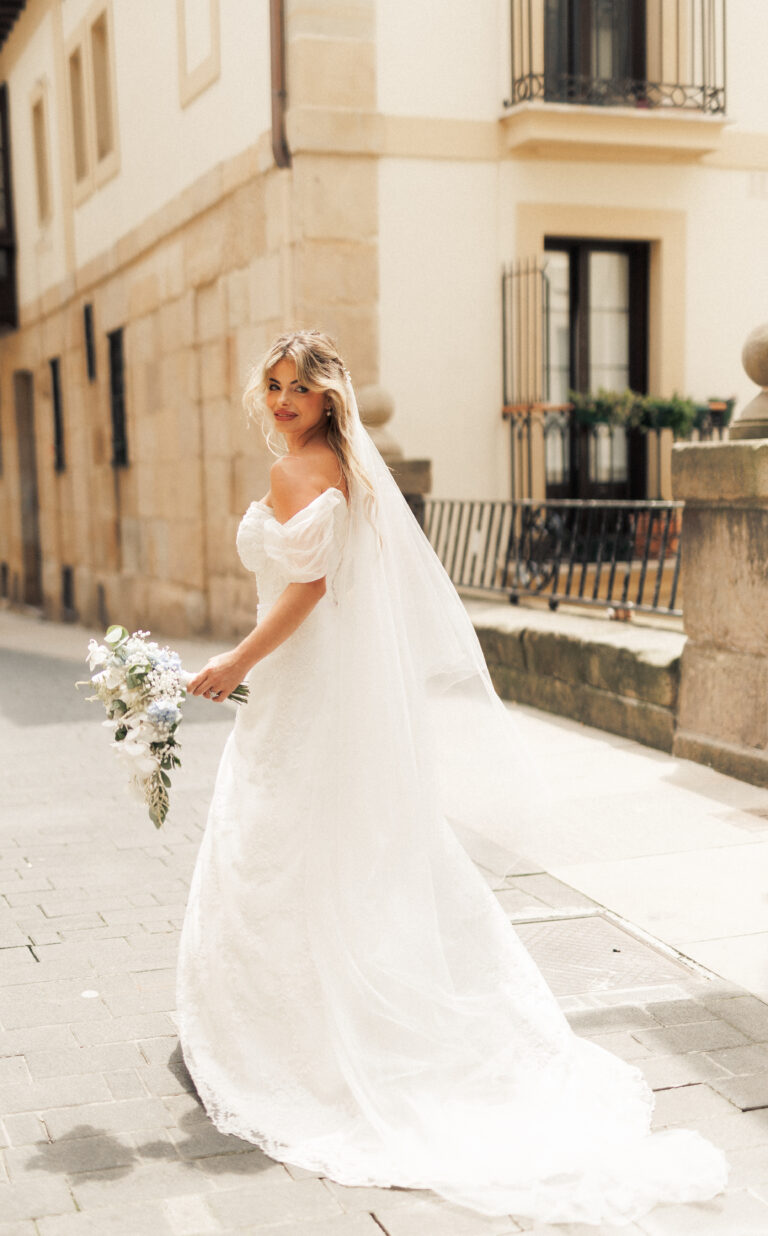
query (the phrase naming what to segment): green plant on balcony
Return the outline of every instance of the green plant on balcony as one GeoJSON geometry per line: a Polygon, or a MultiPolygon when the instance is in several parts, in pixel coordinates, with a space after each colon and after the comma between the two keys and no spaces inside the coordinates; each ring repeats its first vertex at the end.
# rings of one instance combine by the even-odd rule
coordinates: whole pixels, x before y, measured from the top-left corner
{"type": "Polygon", "coordinates": [[[697,407],[692,400],[675,394],[666,398],[639,394],[628,389],[622,392],[609,391],[601,388],[595,393],[569,392],[572,413],[576,422],[590,427],[602,424],[620,426],[628,430],[635,429],[645,432],[671,429],[676,438],[687,437],[696,425],[697,407]]]}

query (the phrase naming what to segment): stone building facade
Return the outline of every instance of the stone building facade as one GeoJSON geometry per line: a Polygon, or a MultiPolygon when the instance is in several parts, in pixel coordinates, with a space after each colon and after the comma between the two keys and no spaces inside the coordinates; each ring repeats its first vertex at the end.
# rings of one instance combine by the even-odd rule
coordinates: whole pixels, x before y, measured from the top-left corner
{"type": "MultiPolygon", "coordinates": [[[[761,255],[768,214],[768,104],[761,86],[768,8],[761,0],[728,0],[728,103],[723,113],[675,103],[607,106],[546,96],[516,102],[515,90],[532,76],[509,51],[519,18],[546,32],[544,0],[449,0],[438,5],[389,0],[29,0],[0,32],[0,83],[5,83],[7,134],[2,192],[16,227],[0,229],[0,308],[3,252],[13,253],[18,310],[0,330],[0,594],[10,603],[40,605],[48,615],[226,637],[252,624],[254,593],[233,552],[236,525],[247,503],[266,492],[269,458],[258,433],[245,424],[240,398],[248,369],[278,329],[316,325],[335,334],[359,389],[382,382],[395,399],[394,433],[409,457],[431,458],[439,496],[506,498],[510,491],[509,425],[503,419],[501,272],[511,260],[539,259],[553,243],[645,251],[647,262],[646,384],[655,394],[742,395],[748,387],[737,362],[742,337],[764,314],[768,268],[761,255]]],[[[648,74],[662,34],[648,29],[648,74]]]]}

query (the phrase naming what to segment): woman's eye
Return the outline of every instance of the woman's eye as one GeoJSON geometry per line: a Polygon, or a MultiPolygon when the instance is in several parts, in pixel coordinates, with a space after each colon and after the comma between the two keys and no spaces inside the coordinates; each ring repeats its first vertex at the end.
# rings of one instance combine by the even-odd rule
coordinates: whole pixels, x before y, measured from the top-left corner
{"type": "Polygon", "coordinates": [[[297,386],[295,389],[297,393],[307,393],[307,388],[306,388],[302,386],[297,386]]]}

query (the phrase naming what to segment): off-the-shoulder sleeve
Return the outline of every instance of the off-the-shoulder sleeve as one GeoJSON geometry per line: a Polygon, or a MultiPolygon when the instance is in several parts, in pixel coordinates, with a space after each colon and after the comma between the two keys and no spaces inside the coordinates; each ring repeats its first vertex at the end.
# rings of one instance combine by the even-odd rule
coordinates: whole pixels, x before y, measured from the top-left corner
{"type": "Polygon", "coordinates": [[[271,517],[264,526],[264,547],[267,554],[281,569],[292,582],[308,582],[325,577],[334,565],[337,552],[335,526],[338,504],[346,501],[339,490],[329,488],[283,524],[271,517]]]}

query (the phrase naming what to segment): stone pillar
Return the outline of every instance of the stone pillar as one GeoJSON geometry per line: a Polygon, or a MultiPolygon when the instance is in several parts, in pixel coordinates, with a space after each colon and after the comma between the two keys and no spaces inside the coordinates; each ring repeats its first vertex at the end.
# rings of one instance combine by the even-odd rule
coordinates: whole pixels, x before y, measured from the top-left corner
{"type": "MultiPolygon", "coordinates": [[[[743,412],[734,426],[736,441],[676,445],[673,452],[672,475],[675,498],[684,500],[682,577],[684,623],[687,639],[683,655],[674,754],[710,765],[723,772],[760,785],[768,785],[768,520],[768,391],[763,391],[743,412]]],[[[745,368],[752,379],[768,387],[768,326],[750,335],[744,350],[745,368]]]]}
{"type": "Polygon", "coordinates": [[[393,401],[388,391],[380,385],[368,385],[357,391],[361,417],[375,444],[392,471],[393,476],[419,522],[423,527],[425,506],[424,498],[432,490],[431,460],[406,460],[402,450],[386,427],[394,412],[393,401]]]}

